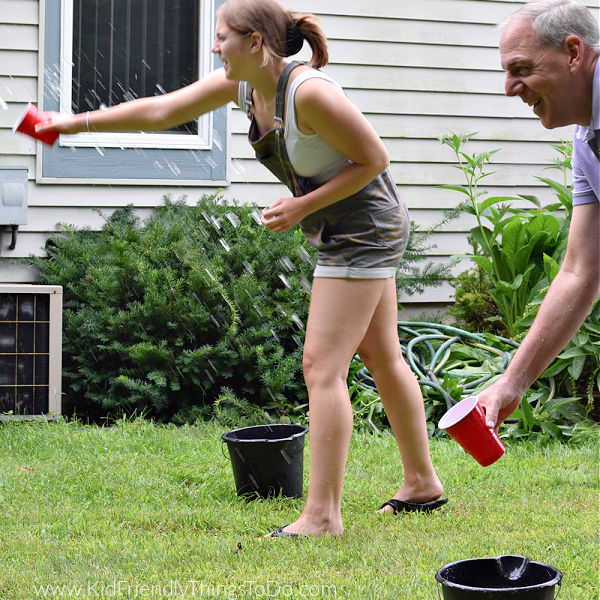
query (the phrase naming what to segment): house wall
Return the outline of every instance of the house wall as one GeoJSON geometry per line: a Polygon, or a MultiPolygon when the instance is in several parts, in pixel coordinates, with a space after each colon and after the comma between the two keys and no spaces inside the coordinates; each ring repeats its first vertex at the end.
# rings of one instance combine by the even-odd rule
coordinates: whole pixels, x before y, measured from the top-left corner
{"type": "MultiPolygon", "coordinates": [[[[553,195],[535,179],[556,155],[551,144],[571,137],[571,127],[546,131],[523,102],[503,96],[503,74],[499,65],[497,23],[523,3],[510,0],[420,0],[416,2],[392,2],[381,0],[284,0],[284,4],[295,11],[317,13],[328,37],[331,63],[324,70],[337,80],[373,125],[390,151],[392,175],[408,204],[412,220],[425,229],[441,220],[441,210],[454,207],[463,197],[456,192],[436,188],[442,184],[463,184],[461,172],[454,168],[452,151],[439,142],[442,134],[478,132],[477,139],[465,147],[469,153],[500,148],[493,160],[493,174],[486,179],[486,189],[493,195],[533,194],[548,202],[553,195]]],[[[36,182],[37,148],[35,141],[12,133],[12,126],[28,101],[37,103],[40,93],[41,57],[44,0],[0,0],[0,165],[21,165],[28,168],[29,223],[20,227],[15,251],[8,250],[8,232],[0,242],[0,282],[32,281],[36,276],[14,260],[42,250],[47,235],[60,221],[79,226],[101,227],[102,219],[93,208],[108,214],[118,206],[133,204],[145,215],[168,194],[175,198],[185,194],[190,202],[217,188],[197,185],[126,185],[44,184],[36,182]]],[[[247,117],[237,108],[230,109],[231,151],[228,186],[223,189],[225,199],[267,205],[286,191],[255,159],[246,141],[247,117]]],[[[467,216],[448,222],[430,238],[437,247],[429,251],[435,261],[444,261],[452,254],[467,251],[466,231],[473,225],[467,216]]],[[[428,290],[423,298],[404,298],[404,302],[444,303],[452,299],[450,286],[428,290]]],[[[597,11],[597,0],[585,0],[585,4],[597,11]]],[[[300,58],[309,58],[304,50],[300,58]]]]}

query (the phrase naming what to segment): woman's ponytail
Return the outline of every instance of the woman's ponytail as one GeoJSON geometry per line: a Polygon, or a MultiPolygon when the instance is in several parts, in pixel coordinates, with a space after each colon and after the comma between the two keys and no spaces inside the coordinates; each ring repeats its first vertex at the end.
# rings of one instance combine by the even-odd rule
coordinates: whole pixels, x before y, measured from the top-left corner
{"type": "MultiPolygon", "coordinates": [[[[311,14],[303,14],[301,15],[292,15],[293,23],[288,29],[288,38],[286,41],[286,47],[288,40],[296,38],[295,31],[299,31],[301,38],[306,39],[312,51],[311,66],[315,68],[323,68],[328,62],[328,57],[327,40],[325,35],[315,16],[311,14]],[[289,34],[290,28],[292,31],[292,35],[289,34]]],[[[302,46],[300,46],[295,53],[299,52],[302,46]]]]}

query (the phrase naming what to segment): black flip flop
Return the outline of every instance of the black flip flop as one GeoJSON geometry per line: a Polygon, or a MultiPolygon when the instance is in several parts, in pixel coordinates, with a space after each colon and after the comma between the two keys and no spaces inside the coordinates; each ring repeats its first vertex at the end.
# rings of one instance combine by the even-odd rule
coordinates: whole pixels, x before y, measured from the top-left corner
{"type": "Polygon", "coordinates": [[[297,533],[291,533],[283,531],[287,525],[280,527],[271,533],[268,537],[274,537],[283,538],[296,539],[308,537],[297,533]]]}
{"type": "Polygon", "coordinates": [[[380,508],[390,505],[393,509],[393,514],[395,515],[402,512],[421,512],[428,513],[439,508],[448,502],[447,497],[441,497],[435,500],[423,503],[409,502],[398,500],[393,498],[384,503],[380,508]]]}

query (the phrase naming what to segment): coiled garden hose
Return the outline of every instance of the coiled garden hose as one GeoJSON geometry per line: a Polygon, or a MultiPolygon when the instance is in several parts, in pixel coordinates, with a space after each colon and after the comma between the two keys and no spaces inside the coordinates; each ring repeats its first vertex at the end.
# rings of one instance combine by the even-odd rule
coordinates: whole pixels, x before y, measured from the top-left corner
{"type": "MultiPolygon", "coordinates": [[[[441,386],[440,377],[461,379],[462,397],[470,396],[483,383],[504,372],[512,357],[511,352],[491,345],[496,339],[501,345],[518,348],[519,344],[507,338],[470,332],[448,325],[426,322],[398,321],[398,328],[404,358],[416,375],[420,386],[433,388],[440,393],[449,410],[457,401],[441,386]],[[456,344],[472,346],[501,359],[492,363],[489,359],[479,360],[473,359],[468,361],[456,359],[448,364],[456,344]]],[[[375,383],[367,368],[363,367],[356,372],[353,381],[359,388],[376,390],[375,383]]],[[[551,394],[549,400],[554,394],[554,382],[551,378],[550,383],[551,394]]]]}

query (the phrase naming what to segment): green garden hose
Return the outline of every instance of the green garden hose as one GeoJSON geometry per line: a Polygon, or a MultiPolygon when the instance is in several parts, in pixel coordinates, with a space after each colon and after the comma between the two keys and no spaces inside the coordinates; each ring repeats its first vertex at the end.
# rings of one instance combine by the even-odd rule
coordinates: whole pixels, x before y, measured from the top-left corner
{"type": "MultiPolygon", "coordinates": [[[[461,379],[462,396],[469,396],[483,383],[504,372],[512,357],[511,352],[489,345],[495,341],[504,346],[518,348],[519,344],[506,338],[469,332],[452,326],[436,323],[399,321],[398,326],[403,356],[417,377],[420,386],[433,388],[441,394],[449,410],[457,401],[441,386],[440,377],[461,379]],[[488,359],[467,361],[458,358],[448,364],[457,344],[477,348],[485,354],[492,355],[501,359],[494,362],[488,359]]],[[[373,378],[364,366],[356,372],[353,383],[364,389],[376,390],[373,378]]],[[[552,397],[554,393],[554,383],[552,379],[550,388],[552,397]]]]}

